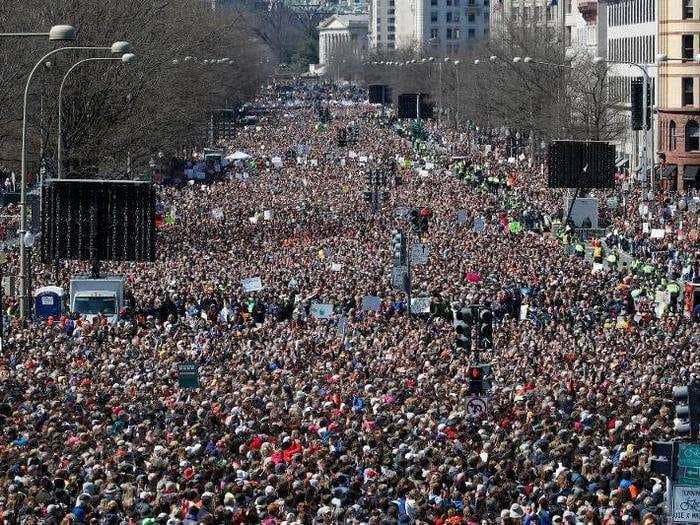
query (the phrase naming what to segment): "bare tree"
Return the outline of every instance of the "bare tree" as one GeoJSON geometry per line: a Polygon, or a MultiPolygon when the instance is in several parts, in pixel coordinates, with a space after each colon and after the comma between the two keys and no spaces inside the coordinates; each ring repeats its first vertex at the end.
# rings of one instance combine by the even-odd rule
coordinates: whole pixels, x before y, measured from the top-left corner
{"type": "MultiPolygon", "coordinates": [[[[225,104],[232,105],[251,96],[263,78],[263,51],[241,24],[236,25],[233,16],[212,13],[198,0],[166,0],[162,2],[81,0],[64,0],[46,3],[39,0],[14,0],[2,3],[3,15],[0,28],[5,31],[47,28],[57,21],[72,23],[78,30],[78,46],[103,46],[117,40],[127,40],[132,43],[138,58],[136,64],[126,67],[117,62],[90,62],[73,71],[64,91],[64,123],[66,154],[76,161],[76,166],[97,165],[105,157],[117,159],[125,166],[128,155],[135,166],[144,165],[153,150],[179,144],[187,144],[197,137],[201,137],[211,109],[225,104]],[[24,27],[10,26],[9,20],[23,20],[24,27]]],[[[6,62],[10,55],[16,64],[0,75],[0,90],[7,99],[7,111],[0,115],[0,140],[5,159],[16,163],[19,137],[18,124],[21,118],[21,92],[28,72],[39,57],[50,49],[47,42],[32,41],[25,46],[9,49],[5,40],[1,55],[6,62]]],[[[50,68],[42,68],[33,81],[30,120],[34,150],[41,142],[50,156],[55,150],[56,142],[57,86],[72,63],[88,56],[104,56],[104,53],[66,52],[57,55],[50,68]]]]}

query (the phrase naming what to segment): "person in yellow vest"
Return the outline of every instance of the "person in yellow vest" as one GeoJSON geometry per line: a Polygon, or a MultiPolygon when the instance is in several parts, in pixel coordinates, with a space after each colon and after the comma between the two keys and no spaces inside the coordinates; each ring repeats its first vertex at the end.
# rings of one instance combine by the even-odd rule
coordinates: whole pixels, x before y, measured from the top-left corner
{"type": "Polygon", "coordinates": [[[600,245],[596,245],[593,249],[593,259],[594,263],[598,263],[598,264],[602,263],[603,257],[603,250],[601,246],[600,245]]]}
{"type": "Polygon", "coordinates": [[[678,300],[680,295],[681,289],[680,285],[676,281],[672,281],[667,284],[666,289],[670,296],[669,310],[677,314],[678,304],[678,300]]]}

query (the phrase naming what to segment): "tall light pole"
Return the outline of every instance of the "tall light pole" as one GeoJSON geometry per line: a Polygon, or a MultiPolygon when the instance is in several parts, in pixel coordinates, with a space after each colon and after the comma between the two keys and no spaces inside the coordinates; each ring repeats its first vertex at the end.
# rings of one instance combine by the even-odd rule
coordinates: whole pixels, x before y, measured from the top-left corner
{"type": "Polygon", "coordinates": [[[63,78],[60,86],[58,98],[58,130],[57,153],[57,178],[62,178],[62,94],[64,86],[71,72],[81,65],[87,62],[100,61],[120,61],[126,64],[133,63],[137,57],[132,53],[126,53],[119,57],[94,57],[81,60],[72,65],[70,69],[66,73],[63,78]]]}
{"type": "Polygon", "coordinates": [[[26,232],[27,208],[26,151],[27,120],[29,91],[32,79],[37,69],[47,61],[52,56],[65,51],[106,50],[121,54],[128,52],[129,44],[125,42],[115,42],[111,47],[95,46],[71,46],[59,48],[51,51],[42,57],[35,65],[29,75],[26,82],[23,100],[23,116],[21,145],[21,174],[20,219],[19,239],[20,257],[20,317],[25,320],[27,312],[27,289],[31,264],[26,258],[26,250],[23,240],[26,232]]]}

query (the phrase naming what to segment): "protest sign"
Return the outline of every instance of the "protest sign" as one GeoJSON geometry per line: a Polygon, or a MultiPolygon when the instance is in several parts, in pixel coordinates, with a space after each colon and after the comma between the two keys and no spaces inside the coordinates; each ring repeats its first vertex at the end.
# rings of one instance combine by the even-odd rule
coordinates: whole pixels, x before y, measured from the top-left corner
{"type": "Polygon", "coordinates": [[[260,277],[254,277],[242,279],[242,285],[244,292],[250,292],[262,290],[263,288],[262,282],[260,277]]]}
{"type": "Polygon", "coordinates": [[[317,319],[328,319],[332,317],[333,313],[334,305],[330,303],[313,303],[310,307],[311,316],[317,319]]]}

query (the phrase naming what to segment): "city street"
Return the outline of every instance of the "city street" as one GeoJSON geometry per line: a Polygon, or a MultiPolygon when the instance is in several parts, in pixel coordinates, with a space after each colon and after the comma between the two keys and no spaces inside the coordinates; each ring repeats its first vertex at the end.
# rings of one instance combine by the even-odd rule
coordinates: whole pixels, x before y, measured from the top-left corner
{"type": "MultiPolygon", "coordinates": [[[[683,292],[658,295],[672,282],[682,285],[698,276],[698,207],[693,199],[648,202],[648,218],[639,218],[642,186],[621,187],[626,175],[621,171],[615,189],[590,192],[598,200],[605,257],[615,253],[616,263],[595,267],[590,243],[578,257],[574,231],[564,233],[563,190],[548,188],[545,171],[525,147],[518,158],[508,158],[506,130],[454,129],[446,119],[424,121],[426,140],[412,141],[410,120],[391,121],[358,87],[288,81],[286,106],[275,82],[262,89],[253,106],[263,108],[258,121],[218,144],[229,161],[200,181],[194,175],[201,153],[181,172],[157,184],[156,262],[103,262],[103,273],[124,276],[124,305],[115,324],[98,315],[92,322],[65,314],[20,325],[16,301],[8,303],[13,323],[0,358],[0,514],[8,524],[374,524],[662,524],[666,486],[649,467],[651,441],[674,437],[672,389],[700,372],[699,309],[687,311],[683,292]],[[493,339],[468,336],[467,348],[456,345],[455,312],[472,305],[493,314],[493,339]],[[419,241],[407,278],[415,308],[410,316],[407,290],[391,282],[393,269],[401,259],[391,238],[398,233],[406,234],[408,251],[419,241]],[[473,366],[491,364],[490,385],[474,385],[473,366]],[[338,130],[351,127],[346,145],[338,145],[338,130]],[[329,110],[331,121],[320,124],[318,106],[329,110]],[[387,175],[369,180],[372,169],[387,175]],[[611,195],[621,204],[607,208],[611,195]]],[[[35,256],[34,287],[53,284],[67,288],[71,277],[90,268],[87,262],[60,262],[59,275],[35,256]]],[[[16,253],[3,271],[17,273],[16,253]]]]}

